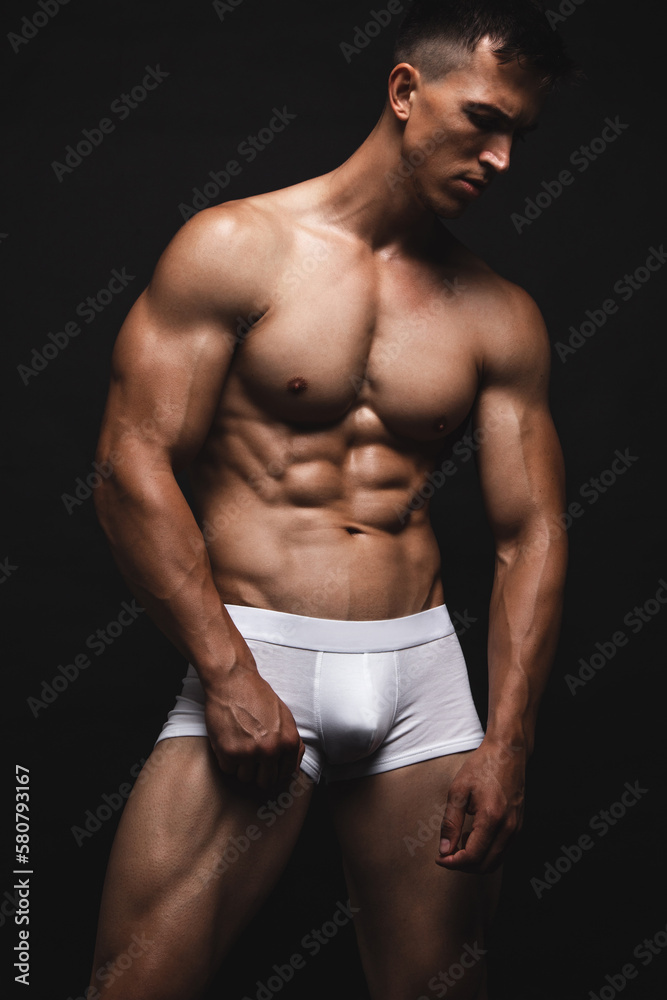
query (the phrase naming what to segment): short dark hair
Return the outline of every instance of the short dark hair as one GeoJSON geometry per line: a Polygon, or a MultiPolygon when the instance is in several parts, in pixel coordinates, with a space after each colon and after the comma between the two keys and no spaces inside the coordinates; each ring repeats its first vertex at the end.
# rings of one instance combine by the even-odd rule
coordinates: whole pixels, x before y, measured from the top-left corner
{"type": "Polygon", "coordinates": [[[561,38],[549,25],[541,0],[414,0],[399,29],[394,49],[394,65],[404,61],[413,64],[427,80],[436,79],[460,65],[484,37],[489,36],[494,44],[493,50],[503,63],[516,59],[539,74],[541,87],[552,91],[557,84],[574,82],[583,74],[566,52],[561,38]]]}

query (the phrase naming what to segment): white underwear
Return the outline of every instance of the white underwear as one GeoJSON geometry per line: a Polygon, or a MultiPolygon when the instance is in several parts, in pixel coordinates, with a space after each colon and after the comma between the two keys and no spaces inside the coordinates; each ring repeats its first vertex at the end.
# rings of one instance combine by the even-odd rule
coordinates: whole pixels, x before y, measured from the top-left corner
{"type": "MultiPolygon", "coordinates": [[[[357,621],[316,618],[239,605],[224,605],[252,652],[258,671],[290,709],[306,749],[300,767],[317,783],[323,774],[327,782],[378,773],[439,756],[477,748],[485,736],[473,701],[463,654],[445,605],[404,617],[383,620],[357,621]]],[[[194,667],[189,663],[182,690],[156,742],[169,737],[207,735],[204,717],[204,692],[194,667]]]]}

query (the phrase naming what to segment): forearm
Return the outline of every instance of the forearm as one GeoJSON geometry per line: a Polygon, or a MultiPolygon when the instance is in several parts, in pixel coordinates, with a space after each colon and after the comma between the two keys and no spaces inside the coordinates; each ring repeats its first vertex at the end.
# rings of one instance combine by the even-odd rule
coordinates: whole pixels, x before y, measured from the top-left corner
{"type": "Polygon", "coordinates": [[[254,669],[254,661],[246,643],[231,619],[215,586],[208,555],[202,534],[170,468],[146,471],[135,467],[117,471],[96,491],[95,504],[99,520],[106,534],[115,562],[128,585],[153,620],[179,651],[195,666],[204,687],[211,690],[233,670],[239,667],[254,669]]]}
{"type": "Polygon", "coordinates": [[[556,537],[547,540],[543,534],[536,533],[512,547],[499,552],[490,608],[488,652],[489,672],[489,704],[486,742],[496,742],[508,748],[523,748],[529,756],[533,749],[538,708],[554,658],[561,623],[563,590],[567,560],[567,543],[565,533],[560,531],[556,537]]]}

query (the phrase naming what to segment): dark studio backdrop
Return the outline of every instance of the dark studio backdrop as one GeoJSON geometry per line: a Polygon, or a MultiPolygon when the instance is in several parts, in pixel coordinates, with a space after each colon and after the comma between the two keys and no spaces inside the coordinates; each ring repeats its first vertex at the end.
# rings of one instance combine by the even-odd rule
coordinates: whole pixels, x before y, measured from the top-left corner
{"type": "MultiPolygon", "coordinates": [[[[5,943],[1,989],[50,1000],[82,997],[87,984],[102,881],[122,802],[180,689],[184,660],[144,614],[118,616],[133,597],[115,568],[94,512],[90,483],[114,340],[125,315],[148,281],[159,255],[192,208],[278,188],[333,169],[359,146],[379,117],[399,4],[358,0],[95,3],[21,0],[4,8],[5,179],[0,244],[4,276],[5,515],[0,569],[9,733],[2,774],[7,827],[13,835],[14,765],[30,769],[30,987],[14,986],[10,952],[18,940],[12,849],[4,855],[0,933],[5,943]],[[268,126],[277,109],[295,117],[252,160],[242,143],[268,126]],[[231,159],[240,165],[226,187],[225,169],[231,159]],[[118,101],[134,92],[133,108],[118,101]]],[[[490,960],[491,996],[499,1000],[656,999],[667,977],[661,678],[667,591],[662,502],[661,340],[667,227],[662,209],[662,62],[654,4],[555,0],[552,7],[570,50],[587,71],[588,81],[548,103],[539,129],[516,153],[511,171],[451,229],[497,270],[530,291],[543,311],[553,344],[552,404],[567,463],[571,556],[562,637],[540,716],[535,752],[530,762],[524,830],[508,858],[490,960]]],[[[348,898],[321,788],[289,868],[206,997],[256,997],[262,983],[348,898]]],[[[481,719],[486,717],[486,628],[494,558],[470,450],[454,455],[456,471],[433,496],[434,523],[442,547],[446,601],[457,622],[481,719]]],[[[367,998],[350,924],[280,988],[284,998],[326,995],[367,998]]]]}

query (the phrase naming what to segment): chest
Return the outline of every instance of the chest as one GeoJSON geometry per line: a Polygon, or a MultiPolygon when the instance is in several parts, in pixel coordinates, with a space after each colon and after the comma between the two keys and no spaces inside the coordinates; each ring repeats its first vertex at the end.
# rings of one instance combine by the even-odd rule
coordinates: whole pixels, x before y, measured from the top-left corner
{"type": "Polygon", "coordinates": [[[234,371],[245,395],[275,419],[301,425],[323,425],[349,421],[376,422],[392,434],[420,441],[436,440],[451,432],[465,419],[474,400],[478,384],[476,321],[461,282],[432,269],[416,266],[342,267],[326,262],[300,280],[282,285],[265,315],[251,328],[237,352],[234,371]]]}

